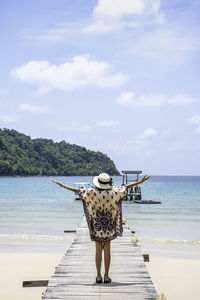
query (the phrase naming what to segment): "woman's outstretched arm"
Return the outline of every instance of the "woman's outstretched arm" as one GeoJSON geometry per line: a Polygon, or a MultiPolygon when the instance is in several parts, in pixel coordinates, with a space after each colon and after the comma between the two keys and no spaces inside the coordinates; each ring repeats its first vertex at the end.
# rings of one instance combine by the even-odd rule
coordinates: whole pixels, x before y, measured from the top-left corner
{"type": "Polygon", "coordinates": [[[142,183],[147,180],[152,176],[150,175],[148,176],[146,175],[140,180],[126,185],[127,188],[130,188],[137,185],[142,183]]]}
{"type": "Polygon", "coordinates": [[[54,180],[50,180],[53,182],[64,188],[74,192],[79,192],[79,189],[72,187],[71,187],[64,185],[61,183],[54,180]]]}

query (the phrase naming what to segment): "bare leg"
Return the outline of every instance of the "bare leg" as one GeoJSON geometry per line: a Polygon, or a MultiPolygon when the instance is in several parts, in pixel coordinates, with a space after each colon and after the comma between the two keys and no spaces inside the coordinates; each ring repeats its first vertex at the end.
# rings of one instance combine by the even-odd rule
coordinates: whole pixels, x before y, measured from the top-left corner
{"type": "Polygon", "coordinates": [[[101,270],[102,254],[102,244],[101,242],[97,242],[96,240],[95,244],[96,242],[96,262],[97,276],[97,280],[101,280],[102,279],[101,274],[101,270]]]}
{"type": "Polygon", "coordinates": [[[110,259],[111,259],[110,252],[110,241],[106,242],[104,242],[104,257],[105,271],[104,280],[108,280],[109,279],[109,275],[110,259]]]}

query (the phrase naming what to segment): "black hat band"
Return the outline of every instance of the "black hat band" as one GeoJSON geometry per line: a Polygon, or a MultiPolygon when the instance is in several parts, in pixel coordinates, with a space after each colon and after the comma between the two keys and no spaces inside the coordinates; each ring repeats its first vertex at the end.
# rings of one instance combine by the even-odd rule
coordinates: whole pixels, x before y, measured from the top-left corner
{"type": "Polygon", "coordinates": [[[107,182],[105,182],[101,181],[98,177],[98,182],[101,184],[108,184],[112,185],[112,178],[107,182]]]}

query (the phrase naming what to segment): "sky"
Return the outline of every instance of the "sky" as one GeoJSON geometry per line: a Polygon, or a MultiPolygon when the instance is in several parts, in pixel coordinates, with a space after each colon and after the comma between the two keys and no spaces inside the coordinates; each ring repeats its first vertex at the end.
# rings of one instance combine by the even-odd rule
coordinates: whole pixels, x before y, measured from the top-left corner
{"type": "Polygon", "coordinates": [[[64,140],[69,143],[80,145],[88,149],[105,153],[114,161],[118,170],[142,170],[144,174],[163,175],[200,175],[200,25],[200,0],[194,0],[67,0],[1,0],[0,7],[1,53],[0,58],[0,128],[14,129],[34,138],[49,138],[57,142],[64,140]]]}

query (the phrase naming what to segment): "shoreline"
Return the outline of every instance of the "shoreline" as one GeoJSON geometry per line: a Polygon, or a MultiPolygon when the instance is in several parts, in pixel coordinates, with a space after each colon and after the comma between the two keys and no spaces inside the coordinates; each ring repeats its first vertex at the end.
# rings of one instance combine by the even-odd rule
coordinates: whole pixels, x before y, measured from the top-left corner
{"type": "MultiPolygon", "coordinates": [[[[55,174],[57,175],[51,174],[53,175],[49,174],[51,175],[0,175],[0,178],[21,178],[44,177],[52,177],[50,176],[59,177],[94,177],[94,175],[61,175],[55,174]]],[[[160,175],[156,174],[152,174],[151,177],[200,177],[200,175],[176,175],[169,175],[164,174],[160,175]]],[[[122,174],[120,174],[116,175],[110,174],[110,176],[121,177],[124,175],[122,174]]],[[[141,174],[141,178],[143,175],[144,174],[141,174]]]]}

